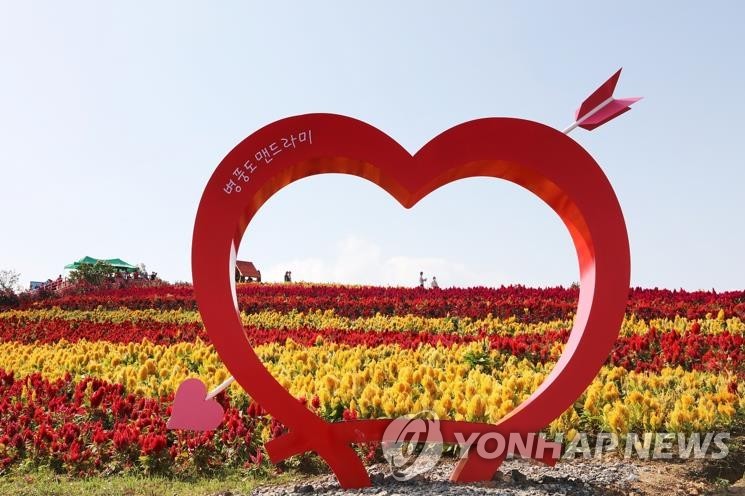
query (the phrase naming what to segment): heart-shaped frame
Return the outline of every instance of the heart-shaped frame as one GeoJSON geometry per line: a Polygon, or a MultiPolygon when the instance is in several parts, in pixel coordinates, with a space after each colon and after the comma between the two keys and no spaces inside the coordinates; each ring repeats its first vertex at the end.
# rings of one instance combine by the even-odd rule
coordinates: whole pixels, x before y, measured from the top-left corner
{"type": "MultiPolygon", "coordinates": [[[[244,232],[259,208],[278,190],[299,179],[323,173],[344,173],[367,179],[384,189],[407,209],[434,190],[457,179],[480,176],[505,179],[532,191],[558,214],[570,232],[578,256],[580,271],[580,295],[573,328],[560,359],[538,390],[496,424],[441,421],[444,442],[456,443],[455,434],[492,433],[527,436],[540,431],[572,405],[598,373],[618,336],[627,300],[630,278],[629,242],[621,209],[611,185],[595,160],[578,143],[553,128],[532,121],[510,118],[485,118],[462,123],[435,137],[413,156],[386,134],[362,121],[335,114],[307,114],[276,121],[246,138],[223,159],[208,182],[200,202],[193,235],[192,254],[193,283],[199,309],[209,337],[223,362],[248,394],[288,429],[287,433],[265,444],[271,460],[275,463],[302,452],[314,451],[327,462],[344,488],[369,486],[370,480],[363,464],[350,444],[381,440],[391,418],[328,423],[301,404],[270,374],[248,342],[240,317],[234,278],[235,257],[244,232]]],[[[472,451],[457,467],[450,479],[458,481],[490,480],[505,457],[485,460],[472,451]]],[[[551,464],[556,460],[536,452],[535,457],[551,464]]]]}

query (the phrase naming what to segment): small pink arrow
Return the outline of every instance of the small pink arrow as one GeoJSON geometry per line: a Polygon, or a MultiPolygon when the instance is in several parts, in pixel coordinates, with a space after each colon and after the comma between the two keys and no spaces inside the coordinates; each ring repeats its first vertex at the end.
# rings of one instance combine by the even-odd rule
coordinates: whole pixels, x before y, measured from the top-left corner
{"type": "Polygon", "coordinates": [[[641,97],[635,97],[619,99],[614,99],[613,94],[621,73],[622,69],[620,69],[604,83],[584,101],[575,113],[575,122],[570,126],[562,131],[566,135],[577,127],[588,130],[592,130],[604,124],[618,116],[630,110],[630,106],[641,99],[641,97]]]}
{"type": "Polygon", "coordinates": [[[171,415],[166,427],[170,430],[179,429],[197,431],[208,431],[215,430],[223,420],[224,411],[221,405],[211,397],[207,398],[207,389],[200,379],[192,378],[181,383],[175,395],[171,415]]]}

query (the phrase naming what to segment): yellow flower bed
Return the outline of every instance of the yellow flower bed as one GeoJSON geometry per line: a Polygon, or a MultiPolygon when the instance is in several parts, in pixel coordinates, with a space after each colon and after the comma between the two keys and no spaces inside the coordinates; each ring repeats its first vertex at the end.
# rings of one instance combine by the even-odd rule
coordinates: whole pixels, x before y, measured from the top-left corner
{"type": "MultiPolygon", "coordinates": [[[[434,410],[440,417],[461,420],[495,422],[529,396],[547,376],[553,364],[536,364],[494,351],[490,352],[491,363],[498,364],[492,371],[469,365],[467,355],[484,351],[480,343],[451,346],[422,346],[416,349],[402,349],[395,344],[371,348],[322,343],[316,346],[301,346],[289,340],[283,344],[270,344],[257,347],[257,352],[274,376],[296,397],[319,397],[322,411],[334,411],[341,407],[355,409],[362,418],[391,417],[423,410],[434,410]]],[[[617,432],[666,429],[678,432],[726,427],[745,412],[745,387],[741,383],[735,393],[729,390],[736,377],[728,373],[687,372],[680,368],[663,370],[658,374],[629,372],[620,367],[605,367],[576,404],[552,424],[551,430],[561,432],[584,429],[602,429],[617,432]]],[[[0,343],[0,354],[4,357],[2,367],[20,377],[39,371],[50,380],[62,377],[68,372],[74,377],[93,376],[124,385],[128,391],[149,396],[164,396],[174,391],[180,382],[189,377],[199,377],[212,387],[223,381],[228,374],[212,347],[201,342],[162,346],[146,342],[125,344],[83,341],[73,344],[64,341],[50,345],[23,345],[15,343],[0,343]]],[[[239,387],[232,386],[229,393],[234,396],[245,395],[239,387]]]]}
{"type": "MultiPolygon", "coordinates": [[[[371,317],[353,319],[337,315],[333,310],[306,312],[286,312],[266,311],[241,315],[245,326],[269,329],[295,329],[300,328],[384,331],[475,334],[482,330],[490,334],[513,335],[545,332],[549,330],[571,329],[572,319],[535,323],[522,323],[513,318],[498,318],[490,316],[480,319],[454,317],[430,318],[412,315],[396,316],[378,315],[371,317]]],[[[52,319],[83,320],[99,323],[119,323],[146,320],[177,325],[201,322],[200,314],[196,311],[176,310],[163,311],[154,309],[138,310],[123,309],[115,310],[63,310],[59,308],[50,309],[14,310],[0,313],[0,319],[25,319],[33,321],[43,321],[52,319]]],[[[647,321],[631,315],[624,318],[620,335],[627,336],[646,333],[651,326],[662,332],[673,331],[681,333],[689,329],[694,321],[678,316],[673,319],[664,318],[647,321]]],[[[736,317],[726,319],[715,316],[698,320],[703,334],[718,334],[724,331],[740,335],[745,334],[745,322],[736,317]]]]}
{"type": "Polygon", "coordinates": [[[123,308],[112,310],[99,309],[95,310],[64,310],[58,307],[53,308],[22,310],[8,310],[0,313],[0,319],[23,319],[33,321],[43,321],[56,319],[71,320],[85,320],[97,323],[112,323],[135,322],[143,320],[150,320],[163,323],[180,324],[201,322],[201,317],[197,311],[148,309],[138,310],[123,308]]]}

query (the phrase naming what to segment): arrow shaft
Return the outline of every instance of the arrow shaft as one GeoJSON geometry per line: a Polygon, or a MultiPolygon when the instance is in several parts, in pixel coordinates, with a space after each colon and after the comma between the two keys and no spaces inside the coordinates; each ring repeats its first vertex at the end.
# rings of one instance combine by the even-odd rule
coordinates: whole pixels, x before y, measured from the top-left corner
{"type": "Polygon", "coordinates": [[[562,131],[565,134],[569,134],[573,130],[580,125],[585,121],[597,113],[614,100],[613,95],[594,108],[578,119],[571,125],[562,131]]]}
{"type": "Polygon", "coordinates": [[[206,401],[212,399],[230,386],[235,380],[234,376],[230,376],[224,381],[219,385],[208,393],[206,397],[206,401]]]}

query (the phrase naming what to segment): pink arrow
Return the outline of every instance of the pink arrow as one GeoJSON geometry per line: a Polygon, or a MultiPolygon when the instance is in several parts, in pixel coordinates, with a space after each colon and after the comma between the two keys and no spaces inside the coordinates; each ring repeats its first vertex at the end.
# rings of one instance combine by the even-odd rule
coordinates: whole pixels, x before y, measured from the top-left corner
{"type": "Polygon", "coordinates": [[[618,116],[630,110],[630,106],[641,99],[641,97],[636,97],[617,99],[612,96],[621,73],[622,69],[620,69],[604,83],[584,101],[575,113],[575,122],[570,126],[562,131],[566,135],[577,127],[588,130],[592,130],[604,124],[618,116]]]}

